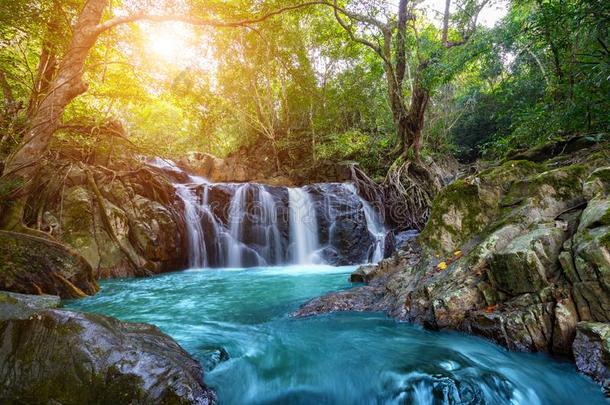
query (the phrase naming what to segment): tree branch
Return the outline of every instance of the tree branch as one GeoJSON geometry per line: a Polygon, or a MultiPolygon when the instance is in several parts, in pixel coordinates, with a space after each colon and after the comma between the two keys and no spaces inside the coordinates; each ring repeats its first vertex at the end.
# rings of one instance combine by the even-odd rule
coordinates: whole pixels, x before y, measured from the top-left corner
{"type": "Polygon", "coordinates": [[[119,25],[144,20],[156,22],[162,22],[175,21],[198,26],[223,27],[243,27],[262,22],[268,19],[283,13],[317,5],[323,5],[332,6],[332,4],[322,0],[315,0],[296,5],[288,6],[275,10],[261,16],[249,19],[245,19],[233,21],[224,21],[212,19],[206,19],[183,15],[156,15],[144,13],[139,13],[126,16],[118,17],[113,18],[97,25],[96,32],[100,34],[105,31],[113,28],[119,25]]]}

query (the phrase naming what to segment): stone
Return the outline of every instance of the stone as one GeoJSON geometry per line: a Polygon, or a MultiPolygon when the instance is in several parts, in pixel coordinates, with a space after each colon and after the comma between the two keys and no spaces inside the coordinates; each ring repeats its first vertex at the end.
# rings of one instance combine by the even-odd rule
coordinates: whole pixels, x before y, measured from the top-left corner
{"type": "Polygon", "coordinates": [[[601,384],[603,384],[606,388],[610,386],[610,324],[606,323],[580,322],[577,327],[576,337],[573,343],[573,349],[576,366],[580,372],[588,375],[601,384]]]}
{"type": "Polygon", "coordinates": [[[57,295],[63,298],[77,298],[95,294],[99,289],[90,264],[81,256],[62,244],[46,239],[19,233],[0,231],[0,289],[25,294],[44,294],[57,295]]]}
{"type": "Polygon", "coordinates": [[[583,193],[587,199],[593,199],[596,197],[602,197],[607,195],[610,191],[610,167],[603,167],[597,169],[593,171],[586,181],[583,187],[583,193]]]}
{"type": "Polygon", "coordinates": [[[76,404],[95,403],[118,404],[214,404],[215,394],[203,384],[201,366],[174,341],[152,325],[122,322],[105,316],[53,309],[34,309],[17,305],[20,309],[7,318],[5,306],[0,305],[0,403],[47,403],[76,404]]]}
{"type": "Polygon", "coordinates": [[[576,329],[579,318],[575,303],[568,297],[560,300],[555,307],[554,312],[554,320],[552,346],[552,352],[555,354],[570,356],[572,352],[572,343],[574,340],[576,333],[576,329]]]}
{"type": "Polygon", "coordinates": [[[143,276],[180,269],[184,262],[183,250],[184,231],[181,225],[181,218],[174,209],[168,195],[174,195],[173,188],[161,171],[156,179],[155,189],[162,189],[163,192],[151,191],[153,187],[146,188],[140,187],[138,183],[141,179],[123,177],[121,181],[116,180],[108,183],[98,182],[106,213],[112,230],[112,235],[103,219],[97,196],[84,185],[77,185],[64,190],[61,207],[53,207],[59,220],[57,236],[63,241],[81,253],[94,269],[96,278],[106,278],[143,276]]]}
{"type": "Polygon", "coordinates": [[[546,286],[557,276],[558,262],[558,257],[566,237],[565,231],[560,228],[548,225],[543,225],[516,238],[506,247],[492,255],[489,268],[489,277],[497,288],[510,294],[515,295],[537,291],[546,286]]]}
{"type": "Polygon", "coordinates": [[[358,267],[355,271],[351,273],[350,278],[350,282],[355,283],[367,283],[375,276],[378,269],[378,265],[365,265],[358,267]]]}
{"type": "Polygon", "coordinates": [[[222,347],[217,348],[205,348],[202,357],[204,358],[203,362],[204,366],[206,372],[210,372],[215,368],[221,363],[226,361],[230,359],[230,356],[226,349],[222,347]]]}

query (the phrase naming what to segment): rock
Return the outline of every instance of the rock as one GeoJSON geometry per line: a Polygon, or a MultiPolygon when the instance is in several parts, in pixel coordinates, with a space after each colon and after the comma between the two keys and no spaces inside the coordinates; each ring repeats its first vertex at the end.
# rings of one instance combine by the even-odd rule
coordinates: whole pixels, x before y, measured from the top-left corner
{"type": "Polygon", "coordinates": [[[576,333],[576,329],[579,318],[575,303],[568,297],[560,300],[555,307],[554,312],[554,324],[552,344],[552,352],[556,354],[568,356],[572,353],[572,343],[574,340],[576,333]]]}
{"type": "Polygon", "coordinates": [[[350,282],[355,283],[368,283],[371,279],[377,275],[378,265],[365,265],[358,267],[355,271],[351,273],[350,278],[350,282]]]}
{"type": "Polygon", "coordinates": [[[434,200],[429,222],[413,244],[408,243],[391,257],[374,266],[360,267],[351,280],[367,282],[366,286],[327,295],[304,304],[294,315],[301,316],[337,311],[381,310],[397,319],[421,324],[430,329],[454,329],[485,337],[513,350],[542,352],[571,357],[578,321],[610,322],[610,217],[608,195],[610,188],[610,170],[599,165],[607,164],[605,160],[583,151],[578,157],[538,164],[527,161],[511,161],[458,180],[440,192],[434,200]]]}
{"type": "Polygon", "coordinates": [[[557,276],[558,264],[558,257],[566,237],[565,232],[559,228],[547,225],[543,225],[514,239],[504,248],[492,254],[489,269],[489,277],[495,287],[510,294],[515,295],[538,291],[547,286],[557,276]]]}
{"type": "Polygon", "coordinates": [[[96,403],[119,404],[213,404],[216,396],[203,384],[201,367],[176,343],[157,328],[148,324],[126,323],[105,316],[52,309],[33,309],[22,306],[7,319],[5,306],[0,305],[0,403],[52,403],[73,404],[96,403]]]}
{"type": "Polygon", "coordinates": [[[60,205],[54,208],[60,224],[56,235],[69,245],[80,252],[95,270],[95,277],[102,278],[144,276],[179,269],[184,264],[183,250],[184,232],[180,215],[172,211],[172,202],[167,200],[169,194],[174,195],[173,187],[159,174],[156,185],[150,188],[161,188],[163,192],[142,189],[138,184],[139,179],[122,178],[122,181],[115,181],[108,183],[98,182],[105,210],[102,214],[97,196],[84,184],[66,188],[60,205]],[[107,216],[111,229],[106,224],[102,215],[107,216]]]}
{"type": "MultiPolygon", "coordinates": [[[[569,245],[570,250],[562,256],[561,261],[564,272],[573,285],[575,302],[582,320],[604,322],[610,321],[610,200],[606,195],[604,190],[600,188],[596,193],[590,190],[588,195],[592,197],[582,214],[579,226],[569,245]]],[[[585,184],[598,183],[602,172],[598,168],[589,178],[585,184]]]]}
{"type": "Polygon", "coordinates": [[[415,230],[406,230],[408,231],[404,231],[397,233],[394,237],[394,244],[396,249],[399,249],[404,247],[407,243],[415,238],[419,235],[419,231],[415,230]]]}
{"type": "MultiPolygon", "coordinates": [[[[215,183],[226,182],[263,182],[266,184],[281,186],[288,186],[293,185],[292,181],[284,176],[280,176],[270,171],[271,165],[260,165],[260,162],[254,163],[241,156],[230,156],[225,159],[221,159],[208,153],[194,152],[190,152],[176,162],[181,168],[191,173],[204,177],[210,181],[215,183]]],[[[269,159],[258,156],[258,161],[269,159]]]]}
{"type": "Polygon", "coordinates": [[[44,309],[59,308],[61,304],[61,300],[59,296],[49,295],[33,295],[14,293],[6,291],[0,291],[0,303],[15,305],[20,305],[28,308],[37,309],[44,309]]]}
{"type": "Polygon", "coordinates": [[[380,295],[378,289],[368,286],[358,288],[339,292],[314,299],[306,303],[290,315],[296,317],[304,317],[328,313],[349,311],[364,312],[370,312],[385,310],[379,303],[380,295]]]}
{"type": "Polygon", "coordinates": [[[204,367],[206,372],[210,372],[215,368],[221,363],[226,361],[230,359],[230,356],[226,349],[222,347],[218,348],[210,348],[204,349],[203,358],[204,367]]]}
{"type": "Polygon", "coordinates": [[[587,199],[593,199],[596,197],[600,197],[607,196],[610,191],[610,167],[603,167],[597,169],[591,173],[589,177],[586,181],[583,187],[583,193],[587,199]]]}
{"type": "Polygon", "coordinates": [[[76,298],[95,294],[99,288],[95,280],[91,266],[83,257],[61,244],[50,240],[24,234],[0,231],[0,290],[4,290],[27,294],[44,294],[57,295],[63,298],[76,298]]]}
{"type": "Polygon", "coordinates": [[[485,337],[513,350],[532,352],[548,352],[553,329],[552,319],[553,303],[539,303],[523,307],[509,307],[492,311],[477,311],[471,314],[468,318],[465,329],[474,334],[485,337]]]}
{"type": "Polygon", "coordinates": [[[610,324],[606,323],[580,322],[577,327],[576,337],[573,344],[573,349],[576,365],[579,371],[590,376],[598,382],[604,385],[606,389],[610,388],[610,324]]]}
{"type": "Polygon", "coordinates": [[[316,214],[318,225],[319,241],[322,246],[326,245],[330,248],[323,255],[327,262],[334,265],[348,265],[364,263],[368,261],[370,253],[369,249],[374,244],[374,236],[367,230],[366,219],[362,203],[357,195],[340,183],[309,184],[306,188],[316,208],[316,214]],[[338,254],[333,256],[333,252],[338,254]]]}
{"type": "Polygon", "coordinates": [[[420,236],[420,242],[424,245],[430,247],[437,253],[444,255],[450,254],[460,248],[489,225],[498,214],[501,208],[501,201],[506,188],[530,175],[534,175],[543,171],[543,166],[526,161],[509,161],[498,167],[490,169],[470,178],[457,180],[441,191],[434,200],[429,220],[420,236]]]}

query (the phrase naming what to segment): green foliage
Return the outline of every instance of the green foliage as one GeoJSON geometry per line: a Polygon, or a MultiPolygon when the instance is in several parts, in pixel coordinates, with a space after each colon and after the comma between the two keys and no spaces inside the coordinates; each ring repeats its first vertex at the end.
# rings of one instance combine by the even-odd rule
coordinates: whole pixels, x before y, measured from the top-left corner
{"type": "MultiPolygon", "coordinates": [[[[357,161],[372,174],[382,174],[391,163],[390,151],[396,142],[394,122],[388,102],[386,74],[382,59],[369,48],[352,41],[326,6],[314,6],[287,13],[247,29],[212,29],[169,23],[139,23],[124,25],[102,35],[90,54],[84,77],[90,89],[71,103],[61,118],[66,125],[85,122],[94,127],[120,121],[129,140],[141,153],[177,157],[193,149],[221,156],[265,142],[276,161],[291,168],[309,167],[318,159],[357,161]]],[[[427,109],[423,137],[425,153],[452,154],[469,161],[482,153],[496,158],[516,149],[533,146],[573,133],[601,133],[610,131],[610,59],[608,35],[610,11],[606,0],[512,0],[505,18],[495,28],[478,27],[463,46],[445,47],[441,40],[441,29],[416,9],[417,18],[406,32],[407,78],[403,91],[405,100],[409,100],[413,78],[418,76],[432,97],[427,109]]],[[[0,2],[0,82],[4,97],[0,97],[0,157],[15,149],[28,125],[28,107],[34,98],[38,64],[45,48],[61,60],[72,32],[71,26],[84,2],[80,0],[60,1],[20,0],[0,2]]],[[[197,17],[233,20],[259,15],[300,1],[265,0],[195,1],[187,12],[197,17]]],[[[460,42],[478,3],[471,0],[456,0],[457,12],[452,15],[448,40],[460,42]]],[[[396,9],[384,1],[346,0],[341,5],[387,22],[396,19],[396,9]]],[[[98,142],[79,131],[62,131],[60,140],[90,149],[98,142]]],[[[143,4],[114,0],[106,13],[129,12],[143,4]]],[[[176,2],[162,2],[153,7],[156,12],[185,12],[176,2]]],[[[364,23],[356,32],[374,43],[380,39],[364,23]]]]}
{"type": "Polygon", "coordinates": [[[465,91],[457,96],[456,102],[469,109],[469,113],[462,116],[452,130],[454,140],[464,151],[482,151],[490,157],[501,156],[513,150],[539,145],[570,134],[610,131],[610,98],[610,54],[608,50],[608,24],[610,20],[610,7],[604,1],[557,1],[512,1],[508,16],[487,36],[492,45],[479,60],[478,75],[470,80],[465,91]]]}

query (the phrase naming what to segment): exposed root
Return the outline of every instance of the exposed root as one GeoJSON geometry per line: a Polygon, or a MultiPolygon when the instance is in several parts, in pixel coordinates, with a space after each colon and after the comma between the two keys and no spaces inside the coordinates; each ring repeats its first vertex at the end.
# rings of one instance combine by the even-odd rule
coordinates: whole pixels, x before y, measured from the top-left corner
{"type": "Polygon", "coordinates": [[[141,263],[140,257],[133,257],[132,252],[129,251],[121,242],[114,231],[112,224],[107,214],[105,201],[90,170],[85,170],[89,187],[93,192],[96,198],[99,208],[103,224],[108,234],[120,249],[125,256],[136,271],[146,266],[145,263],[141,263]]]}
{"type": "Polygon", "coordinates": [[[54,277],[64,285],[70,293],[71,297],[76,298],[83,298],[88,296],[87,294],[64,277],[57,273],[52,273],[50,274],[54,277]]]}
{"type": "Polygon", "coordinates": [[[387,174],[383,185],[387,218],[399,229],[422,229],[427,221],[434,197],[441,187],[440,181],[434,176],[429,168],[422,163],[398,159],[392,166],[387,174]]]}

